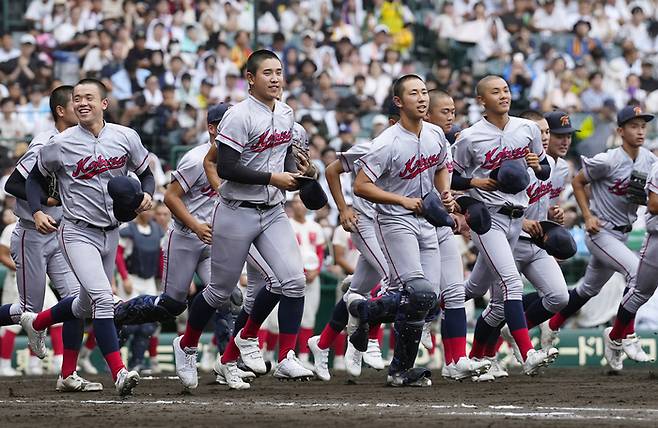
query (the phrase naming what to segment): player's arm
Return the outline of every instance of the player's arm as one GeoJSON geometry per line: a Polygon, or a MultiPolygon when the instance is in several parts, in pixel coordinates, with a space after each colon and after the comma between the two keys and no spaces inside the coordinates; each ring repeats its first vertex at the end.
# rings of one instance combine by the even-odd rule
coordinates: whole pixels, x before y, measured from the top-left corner
{"type": "Polygon", "coordinates": [[[16,271],[16,266],[11,256],[10,252],[10,248],[4,245],[0,245],[0,264],[4,265],[4,266],[13,271],[16,271]]]}
{"type": "Polygon", "coordinates": [[[26,194],[29,207],[34,219],[36,228],[40,233],[45,234],[51,233],[57,231],[57,223],[52,217],[44,213],[41,209],[42,205],[42,201],[47,201],[47,196],[43,190],[47,185],[47,180],[40,170],[37,163],[30,172],[26,181],[26,194]]]}
{"type": "Polygon", "coordinates": [[[647,192],[649,193],[648,198],[647,209],[651,215],[658,215],[658,194],[652,191],[647,192]]]}
{"type": "MultiPolygon", "coordinates": [[[[10,194],[19,199],[27,201],[26,184],[26,179],[19,171],[17,167],[9,177],[5,185],[5,191],[10,194]]],[[[54,206],[59,205],[59,201],[51,197],[49,197],[44,193],[45,202],[44,200],[41,201],[42,205],[50,206],[50,207],[54,206]]]]}
{"type": "Polygon", "coordinates": [[[185,192],[177,180],[173,180],[166,190],[164,197],[164,202],[174,216],[184,224],[198,236],[200,240],[209,245],[212,243],[212,228],[209,224],[201,223],[193,216],[190,213],[186,207],[182,199],[185,192]]]}
{"type": "Polygon", "coordinates": [[[155,179],[150,168],[151,167],[147,167],[142,173],[137,176],[141,184],[141,188],[144,195],[142,202],[139,207],[135,210],[137,214],[138,213],[152,209],[152,197],[155,191],[155,179]]]}
{"type": "Polygon", "coordinates": [[[205,157],[204,156],[203,164],[206,176],[213,189],[218,190],[221,184],[221,180],[217,171],[217,148],[215,144],[211,144],[211,145],[205,157]]]}
{"type": "Polygon", "coordinates": [[[475,188],[486,191],[494,191],[498,188],[495,180],[488,178],[475,178],[469,177],[469,173],[473,159],[471,151],[472,144],[465,132],[460,133],[452,147],[453,168],[454,168],[451,180],[451,188],[455,190],[466,190],[475,188]]]}
{"type": "Polygon", "coordinates": [[[532,135],[532,141],[530,145],[530,149],[526,155],[525,158],[527,166],[533,169],[536,177],[540,180],[547,180],[550,176],[551,168],[549,163],[541,141],[541,131],[538,125],[533,123],[530,127],[532,135]]]}
{"type": "Polygon", "coordinates": [[[349,232],[354,232],[358,221],[358,217],[353,209],[348,206],[344,198],[340,176],[345,171],[339,158],[330,164],[325,170],[325,175],[332,196],[339,212],[339,220],[342,227],[349,232]]]}
{"type": "Polygon", "coordinates": [[[398,205],[416,213],[422,214],[422,198],[410,198],[378,188],[365,173],[362,168],[357,175],[354,185],[354,193],[358,196],[375,203],[393,205],[398,205]]]}
{"type": "Polygon", "coordinates": [[[295,177],[297,175],[289,172],[273,173],[255,170],[239,163],[241,153],[225,144],[220,144],[217,155],[218,159],[218,174],[221,179],[232,181],[238,183],[256,185],[272,185],[283,190],[298,190],[298,183],[295,177]]]}
{"type": "Polygon", "coordinates": [[[434,177],[434,184],[436,189],[439,193],[441,195],[441,199],[444,205],[448,212],[453,212],[455,208],[455,202],[450,191],[451,181],[451,174],[448,168],[445,166],[442,168],[436,170],[434,177]]]}
{"type": "Polygon", "coordinates": [[[599,232],[601,226],[597,217],[590,211],[589,201],[585,187],[589,182],[582,169],[574,178],[572,182],[572,185],[575,198],[585,221],[585,227],[587,231],[592,234],[599,232]]]}

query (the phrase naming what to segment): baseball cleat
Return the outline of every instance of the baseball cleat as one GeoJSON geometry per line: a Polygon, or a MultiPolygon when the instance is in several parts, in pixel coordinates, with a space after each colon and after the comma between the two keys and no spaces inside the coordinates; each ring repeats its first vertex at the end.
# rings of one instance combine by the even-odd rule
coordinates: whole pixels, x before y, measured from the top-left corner
{"type": "Polygon", "coordinates": [[[367,348],[366,352],[362,355],[364,363],[376,370],[383,370],[385,366],[384,363],[379,345],[379,341],[376,339],[369,339],[367,348]]]}
{"type": "Polygon", "coordinates": [[[75,372],[63,379],[60,373],[56,385],[56,391],[61,392],[95,392],[103,390],[103,384],[96,382],[91,382],[81,377],[75,372]]]}
{"type": "Polygon", "coordinates": [[[124,368],[118,372],[117,377],[115,384],[116,389],[117,393],[121,396],[126,396],[132,394],[134,388],[138,385],[140,378],[139,374],[135,371],[129,371],[124,368]]]}
{"type": "Polygon", "coordinates": [[[428,350],[434,349],[433,348],[432,337],[431,326],[431,322],[424,322],[420,340],[422,345],[428,350]]]}
{"type": "Polygon", "coordinates": [[[235,389],[237,390],[250,388],[249,382],[253,381],[257,377],[254,373],[242,370],[238,368],[236,362],[230,362],[223,365],[218,357],[214,365],[214,371],[216,374],[216,382],[221,385],[228,385],[230,389],[235,389]]]}
{"type": "Polygon", "coordinates": [[[639,362],[653,362],[654,360],[648,355],[644,352],[641,346],[638,336],[634,333],[626,336],[621,342],[623,350],[629,359],[639,362]]]}
{"type": "Polygon", "coordinates": [[[622,341],[614,340],[609,337],[609,334],[613,327],[609,327],[604,330],[603,334],[604,350],[604,355],[609,365],[613,371],[621,371],[623,368],[623,364],[622,359],[623,355],[623,351],[622,341]]]}
{"type": "Polygon", "coordinates": [[[519,363],[523,364],[523,359],[519,348],[507,324],[501,330],[501,335],[506,342],[510,345],[513,351],[514,355],[516,359],[519,363]]]}
{"type": "Polygon", "coordinates": [[[300,353],[298,357],[298,359],[307,370],[313,371],[314,369],[314,365],[310,361],[310,355],[307,353],[300,353]]]}
{"type": "Polygon", "coordinates": [[[345,354],[345,359],[346,371],[350,376],[357,377],[361,375],[362,367],[362,362],[363,356],[362,352],[358,351],[352,343],[348,342],[347,347],[345,354]]]}
{"type": "Polygon", "coordinates": [[[90,356],[92,352],[89,348],[83,346],[79,353],[78,364],[80,370],[84,373],[94,375],[98,374],[98,370],[95,367],[91,361],[90,356]]]}
{"type": "Polygon", "coordinates": [[[347,293],[347,297],[348,317],[347,332],[349,336],[349,342],[353,344],[356,349],[361,352],[366,352],[369,338],[369,325],[367,321],[367,313],[362,312],[367,310],[367,305],[361,305],[361,302],[365,301],[367,298],[356,293],[347,293]]]}
{"type": "Polygon", "coordinates": [[[455,363],[451,363],[449,364],[444,364],[441,370],[441,376],[446,379],[453,379],[452,375],[453,371],[452,368],[454,364],[455,363]]]}
{"type": "Polygon", "coordinates": [[[29,312],[23,312],[19,321],[21,326],[27,334],[29,347],[36,356],[40,359],[45,358],[47,352],[46,343],[46,330],[38,331],[33,328],[33,322],[36,318],[37,314],[29,312]]]}
{"type": "Polygon", "coordinates": [[[402,387],[406,386],[415,387],[430,387],[432,384],[431,377],[431,373],[429,370],[422,368],[412,368],[404,372],[389,374],[387,377],[387,386],[402,387]]]}
{"type": "Polygon", "coordinates": [[[488,372],[485,373],[480,375],[479,375],[471,377],[471,381],[479,383],[484,382],[492,382],[496,380],[496,377],[492,374],[488,372]]]}
{"type": "Polygon", "coordinates": [[[558,340],[559,334],[559,330],[557,331],[552,330],[549,326],[549,322],[547,321],[539,325],[540,328],[541,338],[540,338],[542,349],[548,349],[554,347],[558,340]]]}
{"type": "MultiPolygon", "coordinates": [[[[257,377],[263,376],[264,375],[268,373],[275,367],[277,363],[269,360],[265,361],[266,368],[266,372],[263,374],[254,373],[257,377]]],[[[237,362],[237,367],[241,370],[245,372],[253,372],[244,363],[241,358],[238,358],[237,362]]],[[[221,355],[220,357],[217,358],[221,358],[221,355]]]]}
{"type": "Polygon", "coordinates": [[[181,381],[181,382],[186,388],[193,389],[198,386],[198,376],[196,364],[197,362],[197,347],[192,348],[188,347],[184,349],[181,348],[180,343],[182,336],[178,336],[173,341],[173,346],[174,352],[176,373],[181,381]]]}
{"type": "Polygon", "coordinates": [[[242,339],[241,334],[243,330],[240,330],[234,338],[234,342],[238,348],[244,364],[251,371],[256,374],[263,374],[267,373],[267,368],[262,354],[258,345],[258,337],[242,339]]]}
{"type": "Polygon", "coordinates": [[[527,352],[525,361],[523,362],[522,367],[523,373],[530,376],[534,376],[539,374],[539,369],[552,363],[556,359],[558,354],[557,349],[551,347],[548,351],[531,349],[527,352]]]}
{"type": "MultiPolygon", "coordinates": [[[[323,349],[319,348],[318,344],[321,336],[314,336],[309,339],[307,343],[310,350],[313,355],[314,363],[314,370],[317,378],[323,381],[329,381],[331,377],[328,368],[328,363],[329,349],[323,349]]],[[[335,360],[334,363],[335,366],[335,360]]]]}
{"type": "Polygon", "coordinates": [[[508,377],[509,375],[507,371],[503,366],[501,361],[494,357],[481,360],[476,359],[476,361],[485,361],[485,360],[490,362],[490,368],[484,373],[492,376],[496,379],[504,377],[508,377]]]}
{"type": "Polygon", "coordinates": [[[300,380],[304,381],[312,379],[314,376],[313,372],[305,368],[296,356],[294,350],[289,350],[285,358],[278,365],[273,374],[274,377],[281,380],[300,380]]]}

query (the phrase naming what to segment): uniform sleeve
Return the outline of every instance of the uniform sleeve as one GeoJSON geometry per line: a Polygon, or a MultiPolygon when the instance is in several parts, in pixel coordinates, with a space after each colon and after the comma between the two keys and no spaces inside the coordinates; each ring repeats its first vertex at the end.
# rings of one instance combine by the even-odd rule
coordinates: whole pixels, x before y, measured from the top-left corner
{"type": "Polygon", "coordinates": [[[365,144],[361,143],[353,146],[347,151],[338,153],[338,157],[340,161],[345,172],[351,172],[354,170],[354,166],[355,162],[368,153],[371,147],[369,144],[365,144]]]}
{"type": "Polygon", "coordinates": [[[36,147],[30,147],[26,153],[21,157],[17,163],[17,167],[16,168],[22,176],[26,179],[30,172],[33,168],[37,160],[39,150],[36,149],[36,147]]]}
{"type": "Polygon", "coordinates": [[[379,144],[372,147],[370,151],[359,159],[355,164],[359,166],[374,184],[380,176],[381,177],[389,167],[391,155],[391,148],[394,144],[379,144]]]}
{"type": "Polygon", "coordinates": [[[36,162],[42,175],[47,176],[53,174],[63,166],[61,148],[58,142],[53,142],[55,143],[45,145],[38,153],[36,162]]]}
{"type": "Polygon", "coordinates": [[[143,145],[137,132],[130,130],[127,136],[129,147],[129,169],[133,171],[137,175],[142,174],[149,166],[149,152],[143,145]]]}
{"type": "Polygon", "coordinates": [[[582,166],[582,170],[587,180],[591,182],[606,177],[610,172],[609,158],[608,153],[601,153],[591,158],[581,156],[582,166]]]}
{"type": "Polygon", "coordinates": [[[471,149],[472,145],[465,132],[462,131],[452,147],[452,161],[455,171],[461,175],[467,175],[472,167],[472,156],[471,149]]]}
{"type": "Polygon", "coordinates": [[[658,194],[658,163],[654,163],[652,167],[645,185],[645,190],[651,192],[658,194]]]}
{"type": "Polygon", "coordinates": [[[217,144],[224,144],[235,150],[239,153],[243,152],[249,141],[247,125],[248,118],[236,108],[232,108],[227,111],[218,127],[216,141],[217,144]]]}
{"type": "Polygon", "coordinates": [[[453,167],[453,163],[452,156],[450,152],[449,144],[447,140],[442,132],[437,132],[438,140],[437,144],[439,144],[441,148],[439,155],[439,163],[437,166],[437,170],[447,168],[450,173],[452,173],[453,167]]]}
{"type": "Polygon", "coordinates": [[[192,156],[185,155],[181,161],[176,170],[172,172],[173,179],[177,180],[186,194],[198,179],[204,171],[202,162],[196,162],[192,161],[192,156]]]}
{"type": "Polygon", "coordinates": [[[534,123],[530,124],[531,136],[530,151],[538,155],[540,163],[546,156],[546,153],[545,153],[541,139],[541,131],[538,125],[534,123]]]}

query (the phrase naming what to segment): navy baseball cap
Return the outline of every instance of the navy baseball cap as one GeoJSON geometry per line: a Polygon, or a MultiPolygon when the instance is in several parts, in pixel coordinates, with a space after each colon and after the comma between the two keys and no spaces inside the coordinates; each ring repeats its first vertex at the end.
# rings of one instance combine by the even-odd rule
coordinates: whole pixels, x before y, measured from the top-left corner
{"type": "Polygon", "coordinates": [[[552,111],[554,112],[546,113],[544,116],[549,126],[551,133],[559,135],[570,134],[579,131],[579,130],[573,127],[571,121],[569,114],[563,111],[552,111]]]}
{"type": "Polygon", "coordinates": [[[618,112],[617,117],[617,125],[620,127],[624,125],[627,122],[633,119],[638,118],[644,119],[647,122],[652,121],[655,116],[651,114],[645,113],[644,114],[640,106],[630,106],[630,105],[623,108],[618,112]]]}
{"type": "Polygon", "coordinates": [[[445,209],[443,203],[436,192],[432,191],[423,198],[423,216],[427,219],[429,223],[436,227],[440,227],[447,226],[453,228],[455,224],[453,219],[445,209]]]}
{"type": "Polygon", "coordinates": [[[231,106],[230,104],[226,103],[219,103],[208,108],[207,115],[207,122],[208,124],[220,122],[226,112],[231,106]]]}
{"type": "Polygon", "coordinates": [[[299,195],[302,202],[309,210],[318,210],[324,207],[329,202],[326,194],[317,180],[304,176],[295,177],[299,184],[299,195]]]}
{"type": "Polygon", "coordinates": [[[575,255],[577,251],[577,246],[574,239],[568,231],[558,223],[548,220],[539,222],[544,233],[543,238],[535,239],[532,240],[541,248],[545,249],[548,254],[561,260],[565,260],[575,255]]]}
{"type": "Polygon", "coordinates": [[[113,211],[115,218],[121,222],[128,222],[134,219],[138,214],[134,211],[141,205],[144,195],[141,189],[141,185],[138,180],[127,176],[117,176],[109,180],[107,187],[108,192],[113,201],[113,211]]]}
{"type": "Polygon", "coordinates": [[[496,180],[498,185],[498,190],[504,193],[511,194],[516,194],[526,189],[530,182],[530,178],[525,163],[520,160],[513,160],[509,159],[501,162],[499,167],[491,171],[490,178],[496,180]]]}
{"type": "Polygon", "coordinates": [[[456,201],[460,208],[461,213],[463,214],[467,223],[472,230],[479,235],[483,235],[489,231],[491,227],[491,217],[489,212],[484,203],[472,197],[464,195],[457,198],[456,201]]]}

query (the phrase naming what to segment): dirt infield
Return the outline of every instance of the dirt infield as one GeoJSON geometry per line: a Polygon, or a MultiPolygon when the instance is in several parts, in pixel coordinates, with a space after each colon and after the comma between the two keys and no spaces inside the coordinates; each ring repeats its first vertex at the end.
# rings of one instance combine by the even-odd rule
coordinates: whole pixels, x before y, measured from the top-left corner
{"type": "Polygon", "coordinates": [[[54,379],[50,377],[3,378],[0,382],[0,426],[9,427],[37,426],[102,428],[137,426],[280,426],[357,426],[402,426],[408,428],[421,423],[457,426],[518,426],[537,425],[582,426],[587,423],[602,426],[638,425],[649,426],[658,423],[658,378],[646,369],[632,368],[617,376],[606,375],[602,369],[550,369],[540,377],[532,378],[513,373],[510,378],[494,383],[483,384],[446,382],[436,373],[432,388],[388,388],[383,385],[383,374],[367,371],[355,384],[342,375],[335,376],[332,382],[282,383],[269,376],[257,380],[249,391],[228,391],[225,386],[207,384],[214,378],[210,375],[202,375],[200,387],[191,393],[184,392],[177,379],[166,375],[144,378],[133,396],[122,400],[116,396],[107,377],[97,376],[106,386],[105,392],[82,394],[60,394],[54,391],[54,379]]]}

